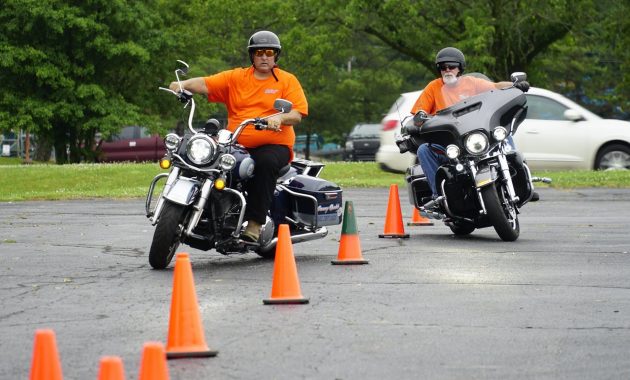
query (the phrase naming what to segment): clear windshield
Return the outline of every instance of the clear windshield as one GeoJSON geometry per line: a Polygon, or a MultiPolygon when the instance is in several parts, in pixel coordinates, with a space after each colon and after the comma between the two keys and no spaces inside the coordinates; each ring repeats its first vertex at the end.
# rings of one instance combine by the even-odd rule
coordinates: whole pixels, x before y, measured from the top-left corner
{"type": "Polygon", "coordinates": [[[449,107],[472,96],[474,96],[490,90],[496,89],[495,84],[481,74],[477,75],[465,75],[458,78],[454,84],[444,84],[441,90],[445,106],[444,108],[449,107]]]}

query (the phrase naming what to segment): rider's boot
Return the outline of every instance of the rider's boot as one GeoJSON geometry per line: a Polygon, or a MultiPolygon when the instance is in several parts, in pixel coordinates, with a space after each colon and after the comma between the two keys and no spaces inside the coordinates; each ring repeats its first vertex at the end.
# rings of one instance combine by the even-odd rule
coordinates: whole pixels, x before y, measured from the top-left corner
{"type": "Polygon", "coordinates": [[[250,220],[247,222],[247,226],[245,230],[241,235],[241,239],[246,242],[257,243],[260,235],[262,225],[254,220],[250,220]]]}

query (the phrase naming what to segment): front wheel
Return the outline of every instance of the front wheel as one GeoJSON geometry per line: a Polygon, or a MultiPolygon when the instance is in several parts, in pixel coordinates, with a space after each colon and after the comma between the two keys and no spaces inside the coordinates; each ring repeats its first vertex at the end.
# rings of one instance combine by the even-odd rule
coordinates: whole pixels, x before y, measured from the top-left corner
{"type": "Polygon", "coordinates": [[[600,170],[626,170],[630,169],[630,148],[624,145],[618,144],[613,144],[604,148],[597,156],[595,164],[595,169],[600,170]]]}
{"type": "Polygon", "coordinates": [[[149,263],[155,269],[163,269],[167,267],[172,259],[180,243],[184,226],[183,225],[186,208],[183,206],[174,204],[169,202],[165,202],[158,222],[154,234],[149,254],[149,263]]]}
{"type": "Polygon", "coordinates": [[[460,222],[448,222],[447,225],[455,235],[462,236],[468,235],[472,233],[475,229],[475,225],[470,223],[460,222]]]}
{"type": "Polygon", "coordinates": [[[518,239],[520,232],[520,228],[517,214],[515,206],[509,199],[503,187],[496,182],[494,185],[489,185],[481,189],[481,193],[487,212],[487,216],[500,238],[505,241],[514,241],[518,239]]]}

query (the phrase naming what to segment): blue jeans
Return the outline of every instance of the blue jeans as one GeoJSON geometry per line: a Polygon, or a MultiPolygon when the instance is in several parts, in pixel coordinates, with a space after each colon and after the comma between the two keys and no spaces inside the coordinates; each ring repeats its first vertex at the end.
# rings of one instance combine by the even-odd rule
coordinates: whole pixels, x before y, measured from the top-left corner
{"type": "Polygon", "coordinates": [[[449,159],[445,155],[445,148],[437,144],[431,144],[425,143],[418,148],[417,155],[421,166],[434,196],[437,195],[435,176],[439,167],[443,164],[448,163],[449,159]]]}
{"type": "MultiPolygon", "coordinates": [[[[445,149],[443,146],[436,144],[431,144],[425,143],[418,148],[417,155],[421,166],[434,196],[437,196],[437,193],[435,180],[435,176],[439,167],[440,166],[449,162],[449,160],[445,154],[445,149]]],[[[508,144],[511,145],[513,150],[517,150],[511,135],[508,138],[508,144]]]]}

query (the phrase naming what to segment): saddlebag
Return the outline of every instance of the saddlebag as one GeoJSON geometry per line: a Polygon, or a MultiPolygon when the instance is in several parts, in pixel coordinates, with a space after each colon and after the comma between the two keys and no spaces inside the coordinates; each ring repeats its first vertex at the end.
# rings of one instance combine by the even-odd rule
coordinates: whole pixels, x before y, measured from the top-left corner
{"type": "Polygon", "coordinates": [[[421,201],[423,197],[429,197],[433,194],[431,190],[421,167],[421,165],[417,164],[408,168],[405,176],[406,180],[409,199],[410,204],[415,205],[416,207],[423,206],[421,201]]]}
{"type": "Polygon", "coordinates": [[[292,218],[298,222],[308,225],[315,226],[319,226],[336,225],[341,223],[343,214],[342,201],[342,191],[340,187],[333,183],[323,179],[306,175],[297,175],[285,184],[287,189],[291,206],[290,211],[292,218]]]}

